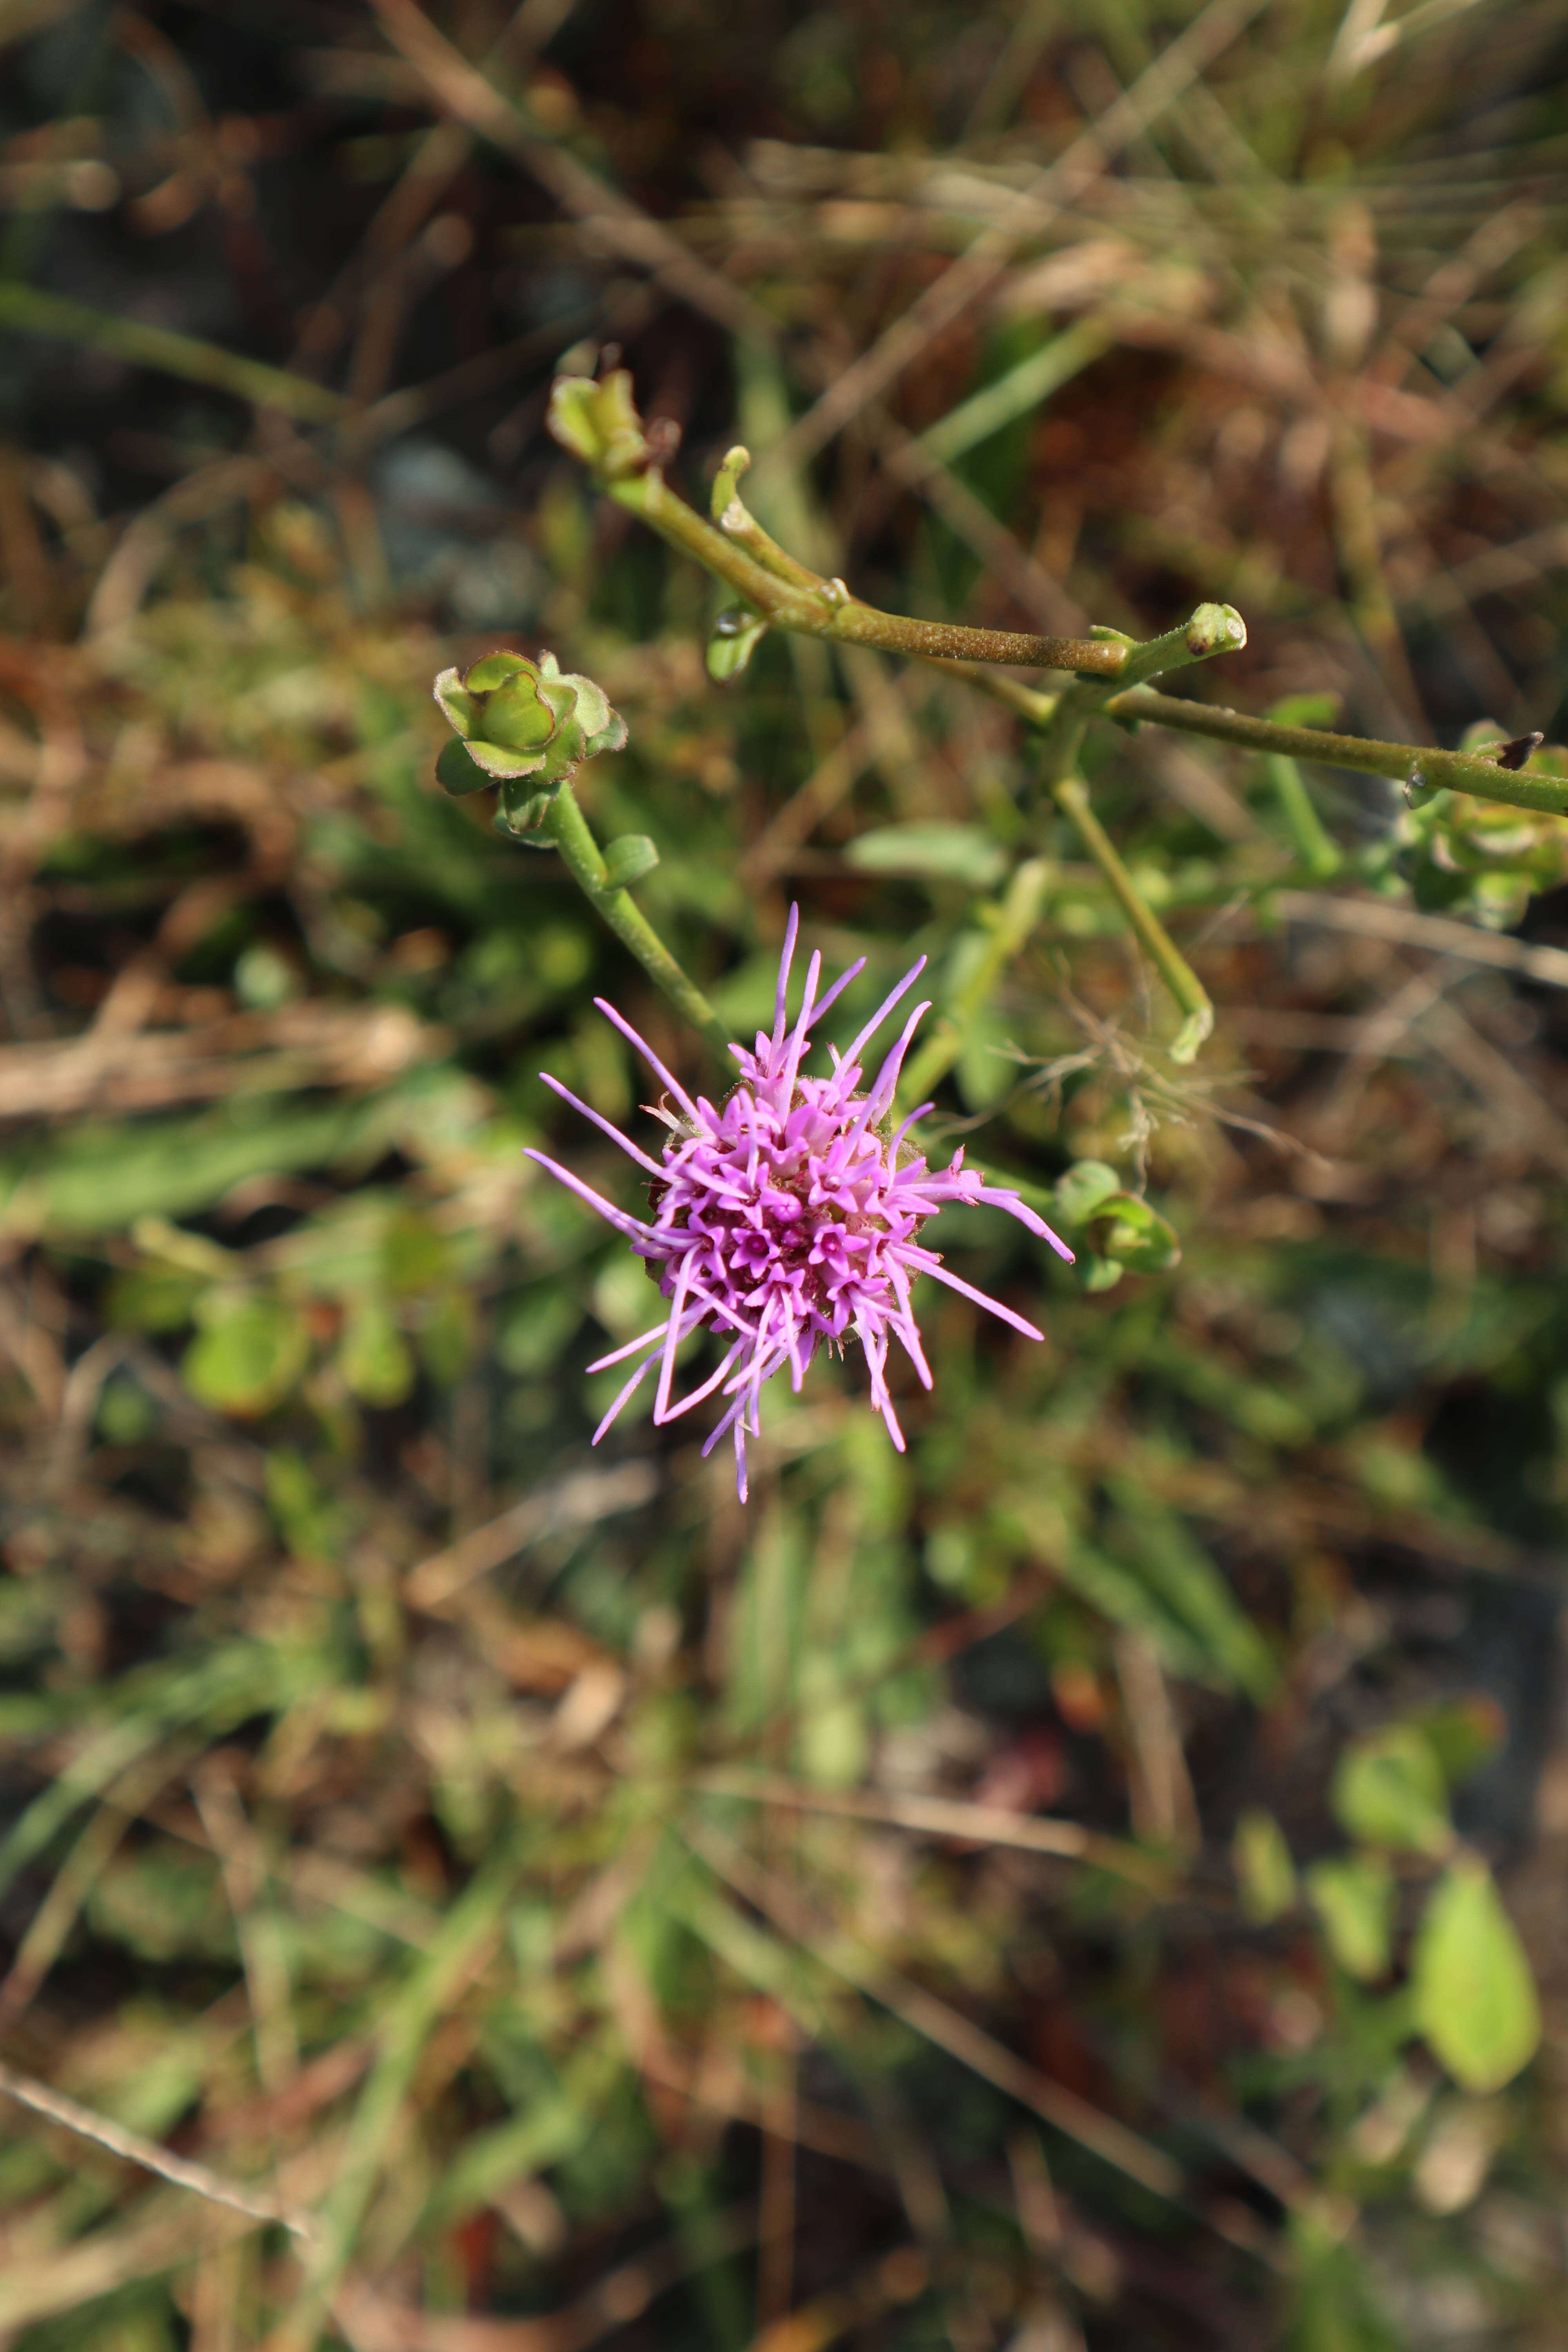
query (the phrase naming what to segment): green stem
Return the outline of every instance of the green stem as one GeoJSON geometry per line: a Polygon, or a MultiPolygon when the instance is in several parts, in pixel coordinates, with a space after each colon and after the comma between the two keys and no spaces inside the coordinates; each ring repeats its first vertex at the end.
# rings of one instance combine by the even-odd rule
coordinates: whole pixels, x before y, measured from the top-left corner
{"type": "Polygon", "coordinates": [[[271,407],[307,422],[331,423],[347,415],[352,404],[342,395],[319,383],[148,321],[108,312],[25,284],[0,284],[0,326],[81,344],[142,366],[217,389],[264,408],[271,407]]]}
{"type": "Polygon", "coordinates": [[[1169,1050],[1173,1061],[1191,1062],[1214,1028],[1214,1004],[1197,978],[1141,894],[1110,840],[1094,814],[1083,780],[1073,774],[1059,779],[1052,787],[1054,798],[1072,820],[1129,926],[1153,961],[1185,1018],[1169,1050]]]}
{"type": "Polygon", "coordinates": [[[1568,814],[1568,777],[1510,772],[1481,755],[1375,740],[1307,728],[1284,726],[1220,707],[1169,697],[1142,687],[1111,695],[1102,706],[1107,715],[1122,720],[1142,719],[1268,753],[1390,778],[1415,789],[1442,787],[1540,813],[1568,814]]]}
{"type": "Polygon", "coordinates": [[[746,508],[739,494],[738,482],[751,464],[750,452],[739,444],[729,451],[715,479],[710,504],[711,520],[727,537],[741,546],[761,567],[792,587],[817,593],[827,585],[825,577],[787,552],[746,508]]]}
{"type": "Polygon", "coordinates": [[[1265,767],[1292,845],[1309,877],[1315,882],[1326,881],[1339,872],[1343,862],[1337,845],[1323,826],[1295,760],[1278,753],[1266,754],[1265,767]]]}
{"type": "Polygon", "coordinates": [[[1001,902],[979,910],[990,919],[991,937],[954,1001],[950,1016],[942,1021],[905,1068],[898,1091],[901,1111],[907,1111],[946,1075],[962,1054],[968,1034],[1008,963],[1020,953],[1038,920],[1051,869],[1045,859],[1030,859],[1017,868],[1001,902]]]}
{"type": "Polygon", "coordinates": [[[540,831],[552,840],[569,871],[598,914],[689,1024],[702,1034],[726,1066],[733,1070],[727,1033],[716,1012],[664,945],[626,888],[611,885],[604,856],[567,782],[555,793],[540,831]]]}

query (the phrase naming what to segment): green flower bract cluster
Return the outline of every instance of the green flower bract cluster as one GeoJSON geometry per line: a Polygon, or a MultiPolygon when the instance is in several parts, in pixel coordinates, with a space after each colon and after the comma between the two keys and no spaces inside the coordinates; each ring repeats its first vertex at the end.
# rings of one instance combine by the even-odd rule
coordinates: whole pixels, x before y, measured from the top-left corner
{"type": "Polygon", "coordinates": [[[536,831],[554,793],[585,759],[624,747],[627,730],[599,687],[584,676],[562,673],[554,656],[546,651],[537,664],[516,653],[500,651],[482,656],[462,676],[455,667],[441,672],[434,683],[434,697],[458,739],[445,746],[437,764],[437,777],[446,791],[458,796],[499,782],[502,793],[498,822],[515,834],[536,831]]]}

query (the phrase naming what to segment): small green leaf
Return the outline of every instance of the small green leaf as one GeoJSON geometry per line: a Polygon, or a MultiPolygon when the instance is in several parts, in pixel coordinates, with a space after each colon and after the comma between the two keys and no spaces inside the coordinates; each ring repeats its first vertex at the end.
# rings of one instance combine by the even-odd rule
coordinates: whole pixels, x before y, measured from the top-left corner
{"type": "Polygon", "coordinates": [[[650,837],[644,835],[628,835],[618,837],[608,844],[605,852],[607,882],[612,887],[625,888],[642,879],[658,866],[659,860],[658,847],[650,837]]]}
{"type": "Polygon", "coordinates": [[[531,754],[539,751],[552,738],[560,723],[531,681],[520,679],[512,686],[500,688],[485,697],[480,730],[486,740],[515,753],[531,754]]]}
{"type": "Polygon", "coordinates": [[[1403,2352],[1406,2338],[1389,2323],[1380,2307],[1365,2262],[1328,2198],[1306,2200],[1291,2218],[1289,2233],[1294,2287],[1284,2341],[1288,2352],[1403,2352]]]}
{"type": "Polygon", "coordinates": [[[363,1402],[384,1409],[403,1402],[414,1385],[415,1365],[411,1351],[385,1299],[371,1296],[357,1300],[349,1314],[338,1354],[338,1363],[348,1387],[363,1402]]]}
{"type": "Polygon", "coordinates": [[[105,1307],[105,1318],[112,1327],[144,1332],[163,1332],[181,1328],[192,1320],[195,1302],[209,1286],[207,1276],[181,1266],[145,1263],[117,1275],[110,1285],[105,1307]]]}
{"type": "Polygon", "coordinates": [[[542,830],[555,795],[554,790],[532,791],[521,779],[503,784],[500,805],[492,818],[496,830],[510,837],[525,841],[531,845],[548,850],[555,846],[553,835],[542,830]]]}
{"type": "Polygon", "coordinates": [[[453,1386],[473,1360],[478,1335],[477,1319],[471,1299],[466,1291],[455,1287],[435,1301],[418,1329],[419,1355],[432,1381],[442,1388],[453,1386]]]}
{"type": "Polygon", "coordinates": [[[1285,1835],[1274,1815],[1259,1808],[1248,1808],[1238,1818],[1231,1850],[1242,1911],[1255,1925],[1268,1925],[1289,1912],[1295,1903],[1297,1891],[1294,1867],[1285,1835]]]}
{"type": "Polygon", "coordinates": [[[437,757],[436,768],[437,779],[446,792],[453,796],[461,796],[489,785],[493,781],[473,759],[465,742],[454,737],[444,744],[437,757]]]}
{"type": "Polygon", "coordinates": [[[452,1244],[427,1217],[413,1210],[401,1211],[389,1218],[380,1239],[379,1252],[380,1268],[392,1292],[407,1296],[432,1287],[445,1279],[451,1266],[452,1244]]]}
{"type": "Polygon", "coordinates": [[[873,827],[850,842],[844,852],[847,863],[860,871],[952,882],[977,889],[994,888],[1008,869],[1009,856],[1005,848],[980,825],[928,822],[873,827]]]}
{"type": "Polygon", "coordinates": [[[1348,1834],[1372,1844],[1438,1855],[1450,1849],[1453,1835],[1443,1773],[1432,1745],[1414,1724],[1392,1724],[1352,1741],[1342,1756],[1334,1778],[1331,1800],[1337,1818],[1348,1834]]]}
{"type": "Polygon", "coordinates": [[[159,1426],[160,1412],[156,1402],[131,1374],[122,1371],[112,1374],[100,1393],[94,1423],[98,1435],[109,1444],[133,1446],[144,1443],[159,1426]]]}
{"type": "Polygon", "coordinates": [[[1332,692],[1306,692],[1287,696],[1275,702],[1266,715],[1272,721],[1280,726],[1324,730],[1332,729],[1342,698],[1332,692]]]}
{"type": "Polygon", "coordinates": [[[1417,1727],[1433,1750],[1449,1787],[1457,1786],[1497,1755],[1506,1737],[1506,1721],[1498,1701],[1483,1694],[1472,1694],[1459,1700],[1425,1711],[1416,1718],[1417,1727]]]}
{"type": "Polygon", "coordinates": [[[627,371],[617,368],[597,381],[579,376],[558,376],[552,387],[546,427],[557,442],[605,478],[616,479],[638,472],[647,466],[650,453],[632,394],[632,378],[627,371]]]}
{"type": "Polygon", "coordinates": [[[338,1544],[343,1516],[342,1506],[318,1479],[299,1452],[290,1447],[273,1447],[267,1452],[264,1476],[267,1502],[290,1554],[306,1559],[331,1559],[338,1544]]]}
{"type": "Polygon", "coordinates": [[[531,679],[535,674],[534,666],[524,656],[511,651],[500,650],[479,658],[469,668],[463,681],[464,688],[468,695],[487,695],[501,688],[517,676],[525,676],[531,679]]]}
{"type": "Polygon", "coordinates": [[[1539,2003],[1528,1959],[1484,1861],[1468,1853],[1458,1855],[1434,1890],[1417,1931],[1412,1969],[1416,2024],[1436,2056],[1465,2088],[1478,2094],[1494,2091],[1510,2080],[1534,2053],[1542,2036],[1539,2003]]]}
{"type": "Polygon", "coordinates": [[[284,1399],[304,1369],[310,1347],[303,1318],[289,1302],[264,1294],[216,1290],[207,1292],[197,1305],[198,1333],[183,1358],[182,1373],[187,1386],[200,1402],[237,1416],[256,1416],[268,1412],[284,1399]]]}
{"type": "Polygon", "coordinates": [[[1306,1874],[1308,1891],[1333,1958],[1346,1972],[1364,1982],[1385,1976],[1391,1961],[1394,1884],[1387,1864],[1373,1855],[1329,1858],[1311,1866],[1306,1874]]]}
{"type": "Polygon", "coordinates": [[[723,610],[714,621],[706,649],[706,665],[710,677],[717,683],[725,684],[743,673],[769,625],[763,618],[740,606],[723,610]]]}

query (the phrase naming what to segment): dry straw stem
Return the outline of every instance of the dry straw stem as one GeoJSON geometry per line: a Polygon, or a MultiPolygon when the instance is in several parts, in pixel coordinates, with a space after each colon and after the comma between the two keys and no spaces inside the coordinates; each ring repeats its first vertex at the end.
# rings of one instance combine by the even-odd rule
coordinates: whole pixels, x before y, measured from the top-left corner
{"type": "Polygon", "coordinates": [[[1264,894],[1268,908],[1288,922],[1300,922],[1383,940],[1518,974],[1544,985],[1568,988],[1568,950],[1531,942],[1379,898],[1284,889],[1264,894]]]}
{"type": "Polygon", "coordinates": [[[816,1789],[780,1776],[722,1769],[705,1772],[695,1785],[706,1793],[756,1803],[878,1822],[938,1837],[999,1845],[1081,1862],[1122,1877],[1161,1895],[1170,1891],[1170,1874],[1163,1863],[1121,1842],[1101,1836],[1074,1822],[957,1800],[816,1789]]]}
{"type": "Polygon", "coordinates": [[[549,138],[542,126],[505,97],[439,33],[413,0],[372,0],[384,36],[410,65],[444,112],[475,131],[519,162],[558,203],[622,258],[650,273],[669,291],[742,338],[771,345],[778,337],[777,324],[739,288],[689,254],[679,239],[549,138]]]}
{"type": "MultiPolygon", "coordinates": [[[[839,1924],[816,1915],[795,1891],[755,1863],[720,1832],[688,1822],[681,1832],[714,1873],[816,1963],[897,2017],[918,2033],[1105,2163],[1169,2203],[1193,2211],[1181,2166],[1141,2135],[1029,2065],[951,2005],[902,1975],[839,1924]]],[[[1203,2215],[1209,2227],[1250,2253],[1270,2259],[1253,2231],[1236,2230],[1224,2216],[1203,2215]]]]}
{"type": "Polygon", "coordinates": [[[315,2237],[315,2226],[311,2219],[272,2198],[226,2179],[205,2166],[183,2158],[0,2062],[0,2093],[43,2118],[175,2185],[262,2224],[279,2224],[302,2241],[315,2237]]]}
{"type": "Polygon", "coordinates": [[[819,451],[865,404],[883,390],[1002,277],[1043,208],[1066,209],[1080,198],[1110,162],[1142,133],[1265,5],[1267,0],[1211,0],[1211,5],[1165,48],[1132,86],[1058,159],[1012,199],[1013,222],[984,230],[962,257],[847,369],[771,451],[764,462],[770,471],[798,467],[819,451]]]}
{"type": "Polygon", "coordinates": [[[443,1551],[428,1556],[409,1572],[403,1593],[408,1606],[437,1613],[477,1578],[503,1564],[546,1536],[587,1527],[616,1513],[636,1508],[651,1500],[658,1488],[658,1472],[649,1461],[631,1460],[616,1466],[575,1473],[550,1486],[538,1488],[443,1551]]]}

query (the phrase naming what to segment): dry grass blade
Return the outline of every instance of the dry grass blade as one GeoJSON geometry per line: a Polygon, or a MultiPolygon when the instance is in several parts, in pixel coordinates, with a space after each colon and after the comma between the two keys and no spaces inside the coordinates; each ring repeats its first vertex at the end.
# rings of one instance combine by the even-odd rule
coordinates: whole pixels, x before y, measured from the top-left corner
{"type": "MultiPolygon", "coordinates": [[[[0,2094],[49,2122],[167,2181],[258,2223],[279,2223],[299,2240],[313,2240],[317,2231],[311,2218],[267,2195],[255,2193],[238,2183],[228,2181],[206,2166],[178,2156],[0,2062],[0,2094]]],[[[0,2304],[0,2320],[11,2317],[0,2304]]]]}
{"type": "Polygon", "coordinates": [[[1186,2189],[1180,2168],[1139,2135],[1023,2061],[967,2018],[853,1942],[723,1836],[703,1825],[686,1822],[681,1832],[720,1877],[819,1963],[901,2019],[918,2033],[1027,2107],[1074,2141],[1163,2199],[1181,2203],[1186,2189]]]}
{"type": "Polygon", "coordinates": [[[372,0],[386,37],[407,60],[440,106],[519,161],[569,213],[627,260],[650,271],[674,295],[698,308],[732,332],[768,347],[777,339],[775,323],[742,289],[689,255],[675,237],[561,148],[550,143],[437,31],[413,0],[372,0]]]}
{"type": "Polygon", "coordinates": [[[940,1837],[986,1843],[1082,1861],[1160,1892],[1167,1885],[1168,1874],[1156,1859],[1071,1822],[1022,1815],[994,1806],[950,1799],[815,1789],[775,1774],[760,1776],[742,1769],[706,1771],[697,1784],[705,1792],[749,1801],[889,1824],[940,1837]]]}
{"type": "Polygon", "coordinates": [[[582,1472],[528,1496],[443,1551],[429,1556],[410,1571],[404,1589],[408,1606],[437,1612],[476,1579],[500,1565],[547,1534],[591,1525],[617,1512],[637,1508],[654,1497],[660,1481],[654,1465],[633,1460],[613,1468],[582,1472]]]}
{"type": "Polygon", "coordinates": [[[379,1084],[443,1052],[447,1040],[398,1006],[349,1007],[303,1004],[274,1013],[242,1013],[197,1028],[122,1034],[112,1025],[68,1041],[19,1045],[0,1048],[0,1119],[59,1120],[92,1113],[143,1111],[228,1097],[244,1091],[275,1092],[313,1084],[356,1087],[379,1084]]]}
{"type": "Polygon", "coordinates": [[[1286,889],[1270,894],[1270,903],[1285,919],[1378,939],[1518,974],[1552,988],[1568,986],[1568,950],[1531,943],[1445,917],[1427,914],[1387,899],[1286,889]]]}
{"type": "MultiPolygon", "coordinates": [[[[758,476],[797,468],[810,459],[865,406],[889,387],[949,326],[997,283],[1018,248],[1024,231],[1008,226],[987,229],[832,385],[759,462],[758,476]]],[[[1120,153],[1146,131],[1177,96],[1268,4],[1268,0],[1209,0],[1209,4],[1123,95],[1055,162],[1037,174],[1016,203],[1016,209],[1029,217],[1043,207],[1070,207],[1120,153]]]]}
{"type": "Polygon", "coordinates": [[[210,2248],[232,2242],[236,2235],[254,2228],[259,2217],[243,2219],[234,2211],[213,2209],[195,2227],[189,2200],[180,2197],[151,2200],[127,2221],[64,2247],[56,2247],[42,2261],[11,2258],[0,2278],[0,2326],[10,2332],[89,2306],[121,2288],[183,2268],[210,2248]]]}

